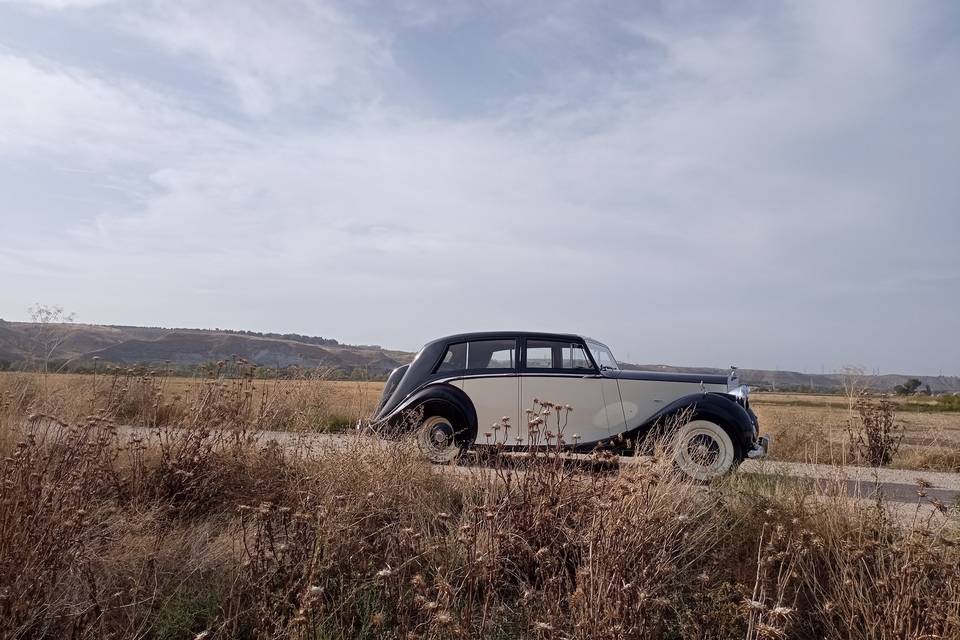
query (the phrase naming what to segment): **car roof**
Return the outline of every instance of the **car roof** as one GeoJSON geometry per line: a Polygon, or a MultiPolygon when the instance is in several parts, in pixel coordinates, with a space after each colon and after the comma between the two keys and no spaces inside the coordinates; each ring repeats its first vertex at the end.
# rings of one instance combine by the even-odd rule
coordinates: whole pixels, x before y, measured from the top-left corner
{"type": "Polygon", "coordinates": [[[473,340],[520,337],[550,340],[573,341],[582,341],[586,339],[582,336],[577,334],[524,331],[486,331],[484,332],[474,332],[454,334],[435,339],[426,344],[430,345],[439,343],[458,342],[473,340]]]}

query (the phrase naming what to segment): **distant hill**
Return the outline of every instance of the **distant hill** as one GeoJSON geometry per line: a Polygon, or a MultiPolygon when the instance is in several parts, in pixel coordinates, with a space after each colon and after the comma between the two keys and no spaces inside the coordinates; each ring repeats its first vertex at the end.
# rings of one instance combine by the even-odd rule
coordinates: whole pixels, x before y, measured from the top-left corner
{"type": "MultiPolygon", "coordinates": [[[[410,361],[414,354],[373,345],[344,345],[334,339],[310,336],[242,331],[76,324],[46,325],[0,320],[0,368],[26,368],[40,345],[52,335],[61,341],[51,359],[59,367],[65,364],[67,370],[80,370],[90,367],[95,357],[102,361],[120,365],[156,365],[168,363],[174,366],[185,368],[238,357],[264,367],[280,367],[331,368],[345,375],[382,378],[394,368],[410,361]]],[[[840,392],[843,388],[843,374],[809,374],[787,371],[739,369],[740,379],[754,388],[785,391],[840,392]]],[[[887,392],[915,376],[934,393],[960,393],[960,378],[949,376],[916,376],[889,374],[880,376],[865,376],[861,382],[874,391],[887,392]]],[[[722,369],[678,367],[666,365],[636,365],[623,363],[624,368],[657,371],[682,372],[727,373],[722,369]]]]}
{"type": "MultiPolygon", "coordinates": [[[[844,388],[844,373],[810,374],[791,371],[760,370],[740,368],[738,372],[740,381],[754,389],[773,391],[793,391],[834,393],[841,392],[844,388]]],[[[933,394],[960,393],[960,377],[952,376],[931,376],[896,374],[876,375],[865,375],[858,378],[857,385],[876,392],[892,393],[895,387],[912,378],[920,379],[923,389],[928,384],[933,394]]],[[[622,364],[624,368],[648,371],[720,373],[727,374],[729,369],[678,367],[667,365],[644,365],[622,364]]]]}
{"type": "Polygon", "coordinates": [[[23,368],[53,340],[62,340],[50,359],[69,370],[81,369],[91,365],[95,359],[119,365],[156,365],[168,363],[180,367],[189,367],[238,357],[261,366],[283,368],[297,366],[308,368],[331,368],[347,374],[359,371],[370,377],[381,377],[412,358],[412,354],[383,348],[375,345],[344,345],[333,339],[299,335],[193,329],[176,329],[78,324],[44,325],[33,323],[7,322],[0,320],[0,368],[23,368]]]}

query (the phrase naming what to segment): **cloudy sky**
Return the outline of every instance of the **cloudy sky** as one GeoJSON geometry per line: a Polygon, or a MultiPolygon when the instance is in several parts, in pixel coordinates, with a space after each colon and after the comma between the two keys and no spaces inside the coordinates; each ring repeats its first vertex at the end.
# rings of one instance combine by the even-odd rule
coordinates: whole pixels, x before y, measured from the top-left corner
{"type": "Polygon", "coordinates": [[[473,329],[528,328],[582,332],[608,341],[622,360],[826,371],[848,364],[918,373],[960,373],[960,2],[807,0],[786,3],[421,1],[218,1],[0,0],[0,318],[23,320],[31,303],[60,304],[87,322],[291,331],[411,350],[436,335],[473,329]]]}

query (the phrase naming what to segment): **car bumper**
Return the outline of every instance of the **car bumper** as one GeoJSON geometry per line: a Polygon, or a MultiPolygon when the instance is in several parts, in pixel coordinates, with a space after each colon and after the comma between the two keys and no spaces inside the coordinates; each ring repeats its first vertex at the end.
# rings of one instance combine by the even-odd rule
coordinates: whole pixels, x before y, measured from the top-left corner
{"type": "Polygon", "coordinates": [[[768,455],[770,446],[772,443],[772,436],[764,434],[758,437],[752,450],[747,453],[748,458],[753,459],[763,458],[768,455]]]}

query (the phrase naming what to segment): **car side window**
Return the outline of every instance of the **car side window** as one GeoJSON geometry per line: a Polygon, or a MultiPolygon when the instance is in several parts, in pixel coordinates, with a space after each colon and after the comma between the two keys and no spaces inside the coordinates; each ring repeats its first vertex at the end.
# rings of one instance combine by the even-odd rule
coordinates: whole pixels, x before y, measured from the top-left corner
{"type": "Polygon", "coordinates": [[[574,344],[572,345],[563,347],[562,352],[562,360],[563,358],[562,368],[567,369],[586,369],[593,368],[583,346],[574,344]]]}
{"type": "Polygon", "coordinates": [[[527,368],[543,368],[548,369],[553,368],[553,353],[552,349],[549,345],[545,346],[536,346],[532,343],[528,341],[526,351],[526,364],[527,368]]]}
{"type": "Polygon", "coordinates": [[[575,370],[594,369],[584,347],[580,344],[556,341],[534,340],[528,340],[526,344],[526,369],[575,370]]]}
{"type": "Polygon", "coordinates": [[[493,370],[514,370],[516,366],[516,339],[503,339],[501,340],[480,340],[463,343],[450,344],[435,372],[451,372],[486,369],[493,370]]]}
{"type": "Polygon", "coordinates": [[[512,339],[504,340],[481,340],[468,343],[467,356],[467,368],[471,370],[482,369],[490,369],[511,370],[515,368],[515,360],[516,340],[512,339]]]}

